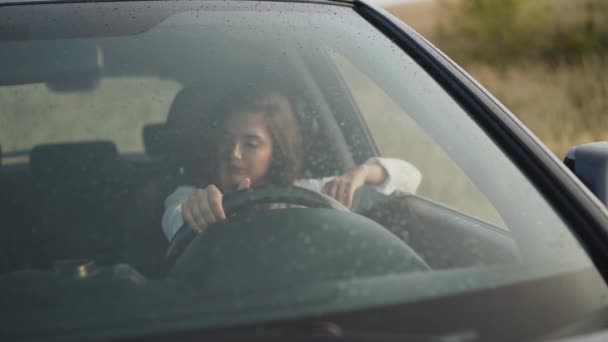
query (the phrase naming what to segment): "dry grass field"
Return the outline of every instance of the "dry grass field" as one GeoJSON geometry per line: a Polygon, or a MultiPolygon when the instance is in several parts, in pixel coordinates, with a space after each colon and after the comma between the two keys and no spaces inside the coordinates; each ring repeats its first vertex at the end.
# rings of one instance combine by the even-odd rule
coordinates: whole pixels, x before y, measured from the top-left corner
{"type": "MultiPolygon", "coordinates": [[[[551,63],[533,58],[521,59],[508,63],[494,64],[467,58],[473,53],[464,46],[454,46],[454,42],[439,38],[438,29],[449,30],[450,7],[443,1],[410,4],[386,8],[393,14],[401,19],[451,56],[488,89],[537,135],[558,157],[562,158],[570,146],[591,141],[608,140],[608,60],[600,54],[590,53],[573,62],[569,62],[557,60],[551,63]]],[[[582,13],[585,9],[585,1],[556,0],[551,2],[550,13],[555,21],[566,27],[581,20],[582,13]]],[[[606,25],[604,18],[594,13],[594,20],[604,29],[606,25]]]]}

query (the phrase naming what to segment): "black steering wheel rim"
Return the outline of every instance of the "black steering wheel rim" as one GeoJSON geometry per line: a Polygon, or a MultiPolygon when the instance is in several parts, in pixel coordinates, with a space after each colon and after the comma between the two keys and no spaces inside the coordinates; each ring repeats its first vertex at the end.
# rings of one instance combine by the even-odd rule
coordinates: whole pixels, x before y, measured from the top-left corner
{"type": "Polygon", "coordinates": [[[348,209],[335,199],[322,193],[299,187],[293,186],[266,186],[264,187],[254,188],[237,191],[223,196],[223,204],[224,210],[227,216],[231,216],[237,211],[245,206],[262,203],[270,204],[273,203],[282,203],[313,208],[326,208],[346,211],[348,209]]]}
{"type": "MultiPolygon", "coordinates": [[[[223,196],[223,207],[228,219],[244,207],[256,204],[261,204],[284,203],[290,205],[295,205],[313,208],[325,208],[343,211],[348,211],[348,209],[335,199],[322,193],[295,186],[267,186],[265,187],[253,188],[237,191],[223,196]]],[[[179,257],[198,234],[185,223],[179,229],[171,241],[164,258],[163,263],[163,273],[167,273],[179,257]]]]}

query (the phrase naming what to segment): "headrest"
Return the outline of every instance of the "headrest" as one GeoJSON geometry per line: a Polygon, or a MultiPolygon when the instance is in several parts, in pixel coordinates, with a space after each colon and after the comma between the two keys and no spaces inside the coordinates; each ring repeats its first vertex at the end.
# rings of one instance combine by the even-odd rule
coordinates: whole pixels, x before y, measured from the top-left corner
{"type": "Polygon", "coordinates": [[[147,155],[156,157],[161,156],[166,152],[165,141],[166,129],[164,123],[153,123],[147,124],[143,127],[143,139],[145,150],[147,155]]]}
{"type": "Polygon", "coordinates": [[[41,145],[34,147],[30,152],[30,166],[32,174],[37,177],[46,176],[54,176],[61,177],[73,175],[96,173],[105,170],[110,165],[114,165],[118,160],[118,152],[114,144],[108,141],[95,141],[91,142],[64,143],[41,145]]]}
{"type": "Polygon", "coordinates": [[[192,120],[199,116],[205,101],[203,100],[205,93],[204,91],[196,87],[188,87],[180,90],[176,95],[171,104],[165,125],[171,127],[182,126],[187,123],[190,124],[192,120]]]}
{"type": "Polygon", "coordinates": [[[227,95],[222,93],[219,86],[211,89],[206,89],[196,86],[190,86],[179,91],[172,103],[163,129],[162,138],[163,151],[170,163],[174,166],[189,168],[202,155],[197,147],[206,146],[211,142],[211,137],[210,130],[213,126],[212,114],[215,113],[214,109],[227,95]]]}

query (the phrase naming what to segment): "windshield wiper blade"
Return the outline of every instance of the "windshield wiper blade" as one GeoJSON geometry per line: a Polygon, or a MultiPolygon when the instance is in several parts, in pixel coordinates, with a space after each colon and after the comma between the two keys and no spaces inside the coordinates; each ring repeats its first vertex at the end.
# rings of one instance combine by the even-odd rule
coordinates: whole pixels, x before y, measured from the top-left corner
{"type": "Polygon", "coordinates": [[[376,331],[343,331],[339,325],[331,322],[316,322],[307,324],[293,324],[260,328],[257,328],[253,331],[242,331],[235,334],[228,335],[226,341],[282,341],[286,340],[293,341],[329,341],[380,342],[406,342],[410,341],[423,342],[468,342],[477,339],[477,334],[473,331],[460,331],[444,334],[430,334],[376,331]]]}

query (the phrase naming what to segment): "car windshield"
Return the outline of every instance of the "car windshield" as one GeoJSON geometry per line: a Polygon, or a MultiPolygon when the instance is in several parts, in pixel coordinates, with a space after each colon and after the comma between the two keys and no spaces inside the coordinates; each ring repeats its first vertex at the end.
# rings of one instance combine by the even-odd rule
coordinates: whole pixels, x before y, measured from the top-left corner
{"type": "MultiPolygon", "coordinates": [[[[145,2],[14,5],[0,12],[0,178],[2,233],[0,240],[0,303],[0,336],[35,339],[52,336],[72,339],[141,335],[167,331],[244,326],[411,303],[423,303],[585,272],[588,286],[572,286],[572,295],[582,301],[578,314],[604,306],[607,298],[602,281],[565,219],[551,207],[531,181],[458,104],[414,59],[347,5],[223,1],[145,2]],[[212,201],[219,192],[224,204],[212,201]]],[[[436,317],[455,311],[441,301],[425,312],[436,317]]],[[[489,316],[504,309],[492,302],[476,301],[489,316]]],[[[457,329],[479,333],[476,326],[462,326],[457,329]]],[[[524,292],[512,292],[509,300],[521,299],[524,292]]]]}

